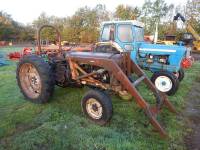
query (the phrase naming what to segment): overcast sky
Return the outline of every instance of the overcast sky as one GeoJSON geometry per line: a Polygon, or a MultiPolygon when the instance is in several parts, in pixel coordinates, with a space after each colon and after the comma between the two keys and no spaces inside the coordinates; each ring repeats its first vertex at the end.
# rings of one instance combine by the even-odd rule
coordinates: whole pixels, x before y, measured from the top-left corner
{"type": "MultiPolygon", "coordinates": [[[[88,5],[86,6],[93,7],[97,5],[95,4],[105,4],[107,9],[110,11],[114,11],[117,5],[121,4],[125,4],[133,6],[137,6],[141,7],[144,2],[144,0],[0,0],[0,11],[4,11],[11,15],[13,19],[19,22],[24,23],[30,23],[35,19],[42,13],[40,12],[45,12],[49,15],[54,15],[60,17],[64,17],[73,15],[73,14],[78,8],[88,5]]],[[[186,0],[165,0],[168,4],[172,3],[176,5],[180,4],[184,4],[188,1],[186,0]]]]}

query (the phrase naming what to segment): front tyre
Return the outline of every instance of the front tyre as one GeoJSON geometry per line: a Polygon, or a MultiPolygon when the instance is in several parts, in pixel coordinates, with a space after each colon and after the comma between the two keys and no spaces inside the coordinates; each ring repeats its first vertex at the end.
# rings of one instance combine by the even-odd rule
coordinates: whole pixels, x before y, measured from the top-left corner
{"type": "Polygon", "coordinates": [[[156,72],[152,75],[151,80],[157,89],[162,92],[167,94],[168,95],[174,95],[178,89],[179,85],[179,81],[176,76],[172,73],[168,72],[156,72]]]}
{"type": "Polygon", "coordinates": [[[105,93],[101,91],[97,90],[89,90],[82,99],[81,104],[83,112],[89,119],[96,123],[100,125],[106,125],[104,124],[108,123],[112,116],[112,103],[110,97],[105,93]]]}
{"type": "Polygon", "coordinates": [[[35,103],[43,103],[48,102],[48,101],[50,97],[53,93],[54,89],[54,82],[53,73],[48,63],[46,62],[40,57],[36,55],[26,55],[21,58],[18,64],[16,72],[16,76],[18,85],[22,93],[28,101],[29,100],[35,103]]]}

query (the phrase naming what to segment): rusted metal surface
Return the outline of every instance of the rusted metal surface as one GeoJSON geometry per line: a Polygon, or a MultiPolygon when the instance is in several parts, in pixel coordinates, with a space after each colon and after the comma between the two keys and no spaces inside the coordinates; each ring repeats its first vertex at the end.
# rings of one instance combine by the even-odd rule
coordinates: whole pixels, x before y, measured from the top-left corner
{"type": "MultiPolygon", "coordinates": [[[[72,46],[74,45],[70,46],[61,46],[62,51],[92,51],[94,46],[95,45],[89,44],[87,45],[78,45],[72,46]]],[[[58,52],[59,50],[59,46],[57,45],[49,45],[45,46],[41,45],[41,50],[44,50],[48,52],[49,51],[53,51],[58,52]]]]}

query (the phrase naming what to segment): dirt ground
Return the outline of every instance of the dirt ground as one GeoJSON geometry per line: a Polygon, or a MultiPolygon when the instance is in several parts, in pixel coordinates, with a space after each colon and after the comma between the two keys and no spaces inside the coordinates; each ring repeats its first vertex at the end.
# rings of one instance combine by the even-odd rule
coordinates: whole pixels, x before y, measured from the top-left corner
{"type": "Polygon", "coordinates": [[[199,61],[200,59],[200,53],[192,53],[193,58],[194,56],[195,61],[199,61]]]}
{"type": "MultiPolygon", "coordinates": [[[[187,97],[187,101],[185,110],[184,110],[183,114],[186,119],[187,127],[191,129],[191,131],[189,131],[187,136],[185,138],[185,143],[188,150],[200,150],[200,87],[200,77],[199,77],[196,82],[191,89],[187,97]]],[[[200,58],[200,54],[193,54],[193,58],[194,56],[195,60],[198,60],[199,62],[200,58]]]]}
{"type": "Polygon", "coordinates": [[[188,133],[188,134],[185,138],[185,143],[187,147],[188,150],[200,150],[200,87],[200,77],[199,80],[194,84],[192,89],[187,97],[188,101],[187,100],[186,108],[183,114],[187,119],[186,122],[188,127],[192,129],[192,131],[188,133]]]}

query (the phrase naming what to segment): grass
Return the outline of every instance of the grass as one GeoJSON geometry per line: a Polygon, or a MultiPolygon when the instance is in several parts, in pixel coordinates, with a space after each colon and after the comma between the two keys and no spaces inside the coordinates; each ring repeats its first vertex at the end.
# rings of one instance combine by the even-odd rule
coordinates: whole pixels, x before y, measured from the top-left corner
{"type": "MultiPolygon", "coordinates": [[[[166,109],[159,115],[159,119],[164,125],[171,138],[164,140],[160,138],[158,134],[152,131],[152,127],[147,125],[148,121],[144,114],[135,103],[134,101],[126,101],[122,100],[116,96],[112,96],[114,112],[111,122],[107,125],[103,127],[98,126],[86,119],[81,110],[80,101],[85,92],[89,89],[85,88],[67,88],[65,89],[56,87],[55,92],[49,103],[41,105],[34,104],[26,101],[20,92],[16,82],[15,75],[16,63],[12,63],[8,66],[0,67],[0,149],[18,149],[22,150],[33,149],[49,149],[56,150],[67,149],[74,150],[78,149],[87,150],[128,150],[139,150],[150,149],[154,150],[181,149],[185,149],[183,142],[183,137],[185,133],[185,128],[183,119],[180,115],[176,116],[170,113],[166,109]]],[[[196,62],[191,69],[186,70],[186,74],[184,80],[181,82],[179,91],[173,96],[168,97],[180,113],[184,108],[185,100],[184,98],[191,88],[192,84],[200,73],[200,63],[196,62]]],[[[140,91],[147,100],[151,95],[146,91],[143,85],[140,89],[140,91]]],[[[8,47],[6,51],[11,50],[8,47]]]]}

